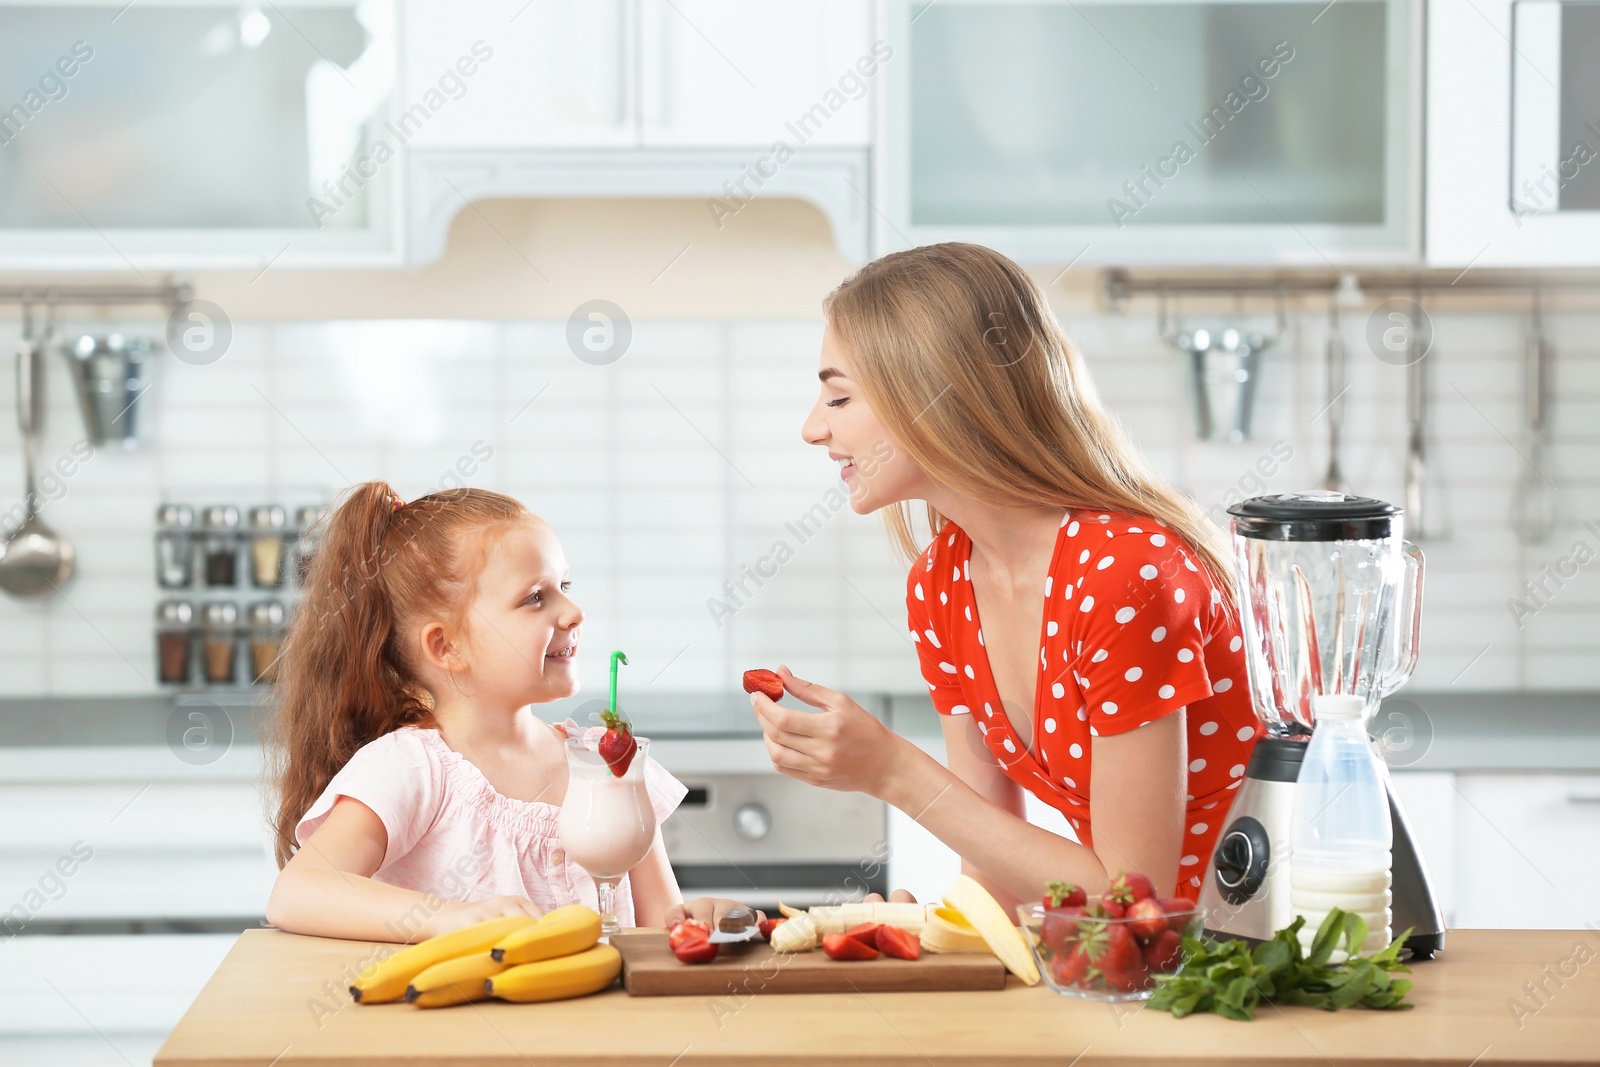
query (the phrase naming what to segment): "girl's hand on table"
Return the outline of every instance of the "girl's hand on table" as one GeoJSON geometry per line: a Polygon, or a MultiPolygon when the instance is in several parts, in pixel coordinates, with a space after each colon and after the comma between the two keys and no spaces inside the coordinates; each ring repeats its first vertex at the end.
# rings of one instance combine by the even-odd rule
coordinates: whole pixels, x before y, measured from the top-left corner
{"type": "Polygon", "coordinates": [[[466,904],[449,903],[432,917],[425,929],[426,936],[431,937],[488,920],[521,915],[525,915],[537,918],[544,914],[543,909],[529,899],[512,896],[496,896],[485,900],[466,904]]]}
{"type": "Polygon", "coordinates": [[[821,787],[881,796],[903,741],[847,695],[795,676],[784,666],[777,672],[789,694],[819,710],[815,713],[782,707],[761,693],[752,694],[752,705],[763,730],[765,742],[773,767],[784,774],[821,787]]]}
{"type": "MultiPolygon", "coordinates": [[[[738,901],[724,898],[701,897],[674,905],[667,910],[665,924],[669,929],[678,922],[687,919],[694,920],[704,923],[715,931],[722,918],[731,910],[746,907],[738,901]]],[[[758,921],[766,918],[765,912],[755,911],[758,921]]]]}

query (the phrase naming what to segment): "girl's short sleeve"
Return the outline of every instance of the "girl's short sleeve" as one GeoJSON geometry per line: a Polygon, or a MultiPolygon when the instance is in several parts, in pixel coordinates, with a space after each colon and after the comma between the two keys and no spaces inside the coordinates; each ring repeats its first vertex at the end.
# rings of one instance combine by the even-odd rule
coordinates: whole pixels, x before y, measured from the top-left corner
{"type": "Polygon", "coordinates": [[[433,824],[443,804],[445,793],[444,770],[415,729],[401,728],[365,744],[335,776],[296,826],[296,839],[302,845],[325,820],[339,796],[347,796],[368,806],[382,822],[388,838],[381,869],[411,851],[433,824]]]}
{"type": "Polygon", "coordinates": [[[1107,736],[1130,731],[1211,695],[1212,687],[1204,665],[1204,617],[1215,608],[1209,581],[1193,562],[1186,548],[1168,533],[1126,533],[1107,540],[1099,556],[1091,560],[1071,601],[1070,630],[1076,652],[1074,668],[1094,735],[1107,736]]]}
{"type": "Polygon", "coordinates": [[[917,651],[920,668],[936,710],[940,715],[968,714],[971,710],[964,704],[956,666],[943,652],[943,647],[950,639],[949,630],[942,639],[935,628],[929,598],[935,596],[930,549],[913,564],[908,575],[906,601],[909,632],[917,651]]]}
{"type": "Polygon", "coordinates": [[[658,826],[666,820],[678,807],[687,794],[687,787],[652,757],[648,757],[644,770],[646,790],[650,797],[658,826]]]}

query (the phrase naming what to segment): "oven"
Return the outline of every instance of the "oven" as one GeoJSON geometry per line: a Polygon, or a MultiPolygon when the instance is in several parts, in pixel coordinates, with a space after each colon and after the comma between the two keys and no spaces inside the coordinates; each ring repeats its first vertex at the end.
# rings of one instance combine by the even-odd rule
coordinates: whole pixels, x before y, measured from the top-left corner
{"type": "MultiPolygon", "coordinates": [[[[858,900],[872,891],[888,895],[889,806],[869,795],[819,788],[775,772],[743,693],[639,697],[623,710],[634,720],[636,733],[651,739],[651,754],[689,789],[684,801],[660,827],[671,864],[685,898],[712,896],[732,898],[773,914],[779,901],[795,907],[858,900]]],[[[857,698],[880,719],[888,718],[888,700],[870,696],[857,698]]],[[[572,716],[582,722],[593,708],[579,704],[572,716]]]]}

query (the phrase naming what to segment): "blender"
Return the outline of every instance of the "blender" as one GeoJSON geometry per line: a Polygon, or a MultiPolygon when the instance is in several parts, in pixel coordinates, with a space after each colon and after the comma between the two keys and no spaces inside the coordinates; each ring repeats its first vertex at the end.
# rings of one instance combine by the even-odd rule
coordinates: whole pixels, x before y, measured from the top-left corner
{"type": "MultiPolygon", "coordinates": [[[[1419,650],[1423,556],[1417,546],[1405,541],[1403,509],[1382,501],[1335,492],[1309,491],[1252,498],[1230,508],[1239,608],[1254,710],[1266,727],[1266,735],[1258,740],[1203,880],[1199,903],[1208,910],[1208,935],[1264,941],[1295,918],[1290,902],[1291,818],[1299,769],[1315,723],[1313,696],[1344,693],[1362,698],[1369,728],[1381,700],[1404,684],[1416,666],[1419,650]]],[[[1405,945],[1412,959],[1425,959],[1444,946],[1444,923],[1385,768],[1393,833],[1392,860],[1393,930],[1413,929],[1405,945]]]]}

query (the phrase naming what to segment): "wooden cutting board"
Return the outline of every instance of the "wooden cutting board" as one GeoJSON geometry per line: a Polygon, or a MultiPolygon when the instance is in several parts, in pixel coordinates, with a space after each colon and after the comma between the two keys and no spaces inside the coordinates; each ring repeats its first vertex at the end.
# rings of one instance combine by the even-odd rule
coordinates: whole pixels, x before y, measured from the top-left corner
{"type": "Polygon", "coordinates": [[[776,956],[770,944],[760,941],[722,945],[718,957],[709,963],[692,965],[679,962],[672,953],[665,933],[640,932],[614,935],[609,942],[622,953],[624,986],[631,996],[693,995],[710,996],[769,994],[972,990],[998,990],[1006,987],[1007,973],[999,959],[989,954],[925,954],[915,962],[884,957],[867,961],[834,961],[820,950],[776,956]]]}

